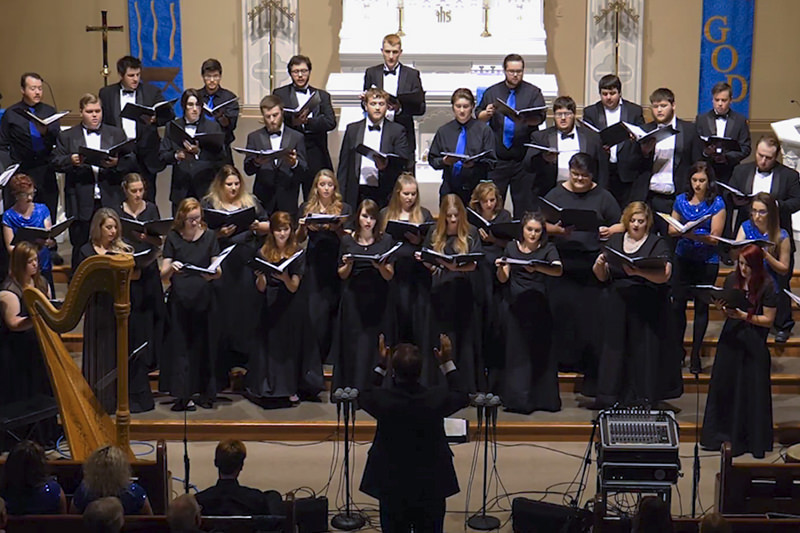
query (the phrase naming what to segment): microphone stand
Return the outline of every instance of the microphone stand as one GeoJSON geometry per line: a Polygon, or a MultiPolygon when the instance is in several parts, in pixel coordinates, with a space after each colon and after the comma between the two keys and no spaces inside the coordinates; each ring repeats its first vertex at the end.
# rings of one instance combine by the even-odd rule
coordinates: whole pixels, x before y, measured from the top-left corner
{"type": "Polygon", "coordinates": [[[185,494],[189,494],[190,482],[189,478],[190,474],[190,461],[188,449],[188,434],[187,411],[188,410],[184,409],[184,432],[183,436],[184,456],[184,486],[185,494]]]}
{"type": "MultiPolygon", "coordinates": [[[[591,457],[592,453],[592,446],[594,442],[599,421],[600,418],[605,411],[601,411],[592,421],[592,429],[585,453],[579,481],[575,497],[572,502],[572,506],[574,509],[578,509],[580,505],[580,499],[585,485],[584,485],[587,474],[592,461],[591,457]]],[[[599,471],[597,480],[599,486],[599,471]]]]}
{"type": "Polygon", "coordinates": [[[691,517],[696,518],[696,506],[698,498],[698,492],[700,477],[700,469],[699,444],[700,437],[699,430],[700,383],[699,376],[701,369],[700,361],[698,356],[698,361],[692,360],[690,370],[693,375],[696,389],[696,404],[695,427],[695,438],[693,464],[692,495],[692,504],[691,517]]]}
{"type": "Polygon", "coordinates": [[[480,531],[488,531],[498,529],[501,523],[497,517],[486,514],[487,500],[488,468],[488,453],[490,442],[490,420],[493,416],[496,422],[497,410],[501,404],[499,396],[489,393],[484,396],[479,394],[475,399],[475,404],[479,413],[478,417],[481,418],[481,412],[484,412],[484,447],[483,470],[483,482],[482,505],[481,512],[470,517],[466,524],[472,529],[480,531]]]}
{"type": "Polygon", "coordinates": [[[350,472],[349,456],[350,442],[350,438],[354,437],[355,427],[355,407],[354,402],[358,395],[358,390],[347,387],[339,394],[340,388],[334,394],[334,398],[340,398],[343,405],[344,417],[344,465],[345,487],[345,512],[336,514],[331,520],[331,526],[337,529],[347,531],[352,531],[362,528],[366,522],[365,518],[359,511],[351,511],[350,472]],[[352,433],[350,433],[350,416],[352,408],[352,433]]]}

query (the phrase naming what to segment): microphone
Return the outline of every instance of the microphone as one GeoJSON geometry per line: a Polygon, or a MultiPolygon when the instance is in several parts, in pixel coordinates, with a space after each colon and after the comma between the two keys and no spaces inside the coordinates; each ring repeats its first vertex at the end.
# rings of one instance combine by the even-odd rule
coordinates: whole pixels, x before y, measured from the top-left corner
{"type": "Polygon", "coordinates": [[[353,388],[351,389],[350,398],[350,404],[352,412],[353,422],[354,425],[355,423],[356,411],[356,406],[355,401],[358,397],[359,396],[359,392],[357,388],[353,388]]]}
{"type": "Polygon", "coordinates": [[[477,418],[478,428],[480,428],[483,422],[484,407],[486,399],[485,395],[482,393],[478,393],[473,395],[473,403],[477,408],[477,418]]]}
{"type": "Polygon", "coordinates": [[[488,404],[490,408],[490,412],[489,416],[491,419],[492,427],[496,430],[498,416],[497,418],[498,407],[501,405],[501,400],[499,396],[493,395],[489,400],[488,404]]]}
{"type": "Polygon", "coordinates": [[[341,403],[343,396],[343,392],[342,388],[337,388],[333,393],[332,398],[337,407],[337,425],[341,415],[341,403]]]}

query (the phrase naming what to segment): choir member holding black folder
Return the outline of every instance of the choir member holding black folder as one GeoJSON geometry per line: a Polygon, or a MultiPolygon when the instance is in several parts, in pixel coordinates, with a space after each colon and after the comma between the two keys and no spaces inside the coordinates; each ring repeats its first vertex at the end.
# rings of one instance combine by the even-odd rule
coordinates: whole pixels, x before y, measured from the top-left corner
{"type": "MultiPolygon", "coordinates": [[[[397,329],[397,341],[426,346],[425,341],[428,329],[427,320],[428,303],[430,296],[431,274],[414,256],[421,246],[428,232],[434,224],[433,217],[428,209],[420,205],[420,198],[417,180],[409,173],[403,173],[398,178],[387,208],[381,209],[381,229],[395,240],[404,244],[394,255],[394,275],[391,286],[392,300],[396,307],[397,329]]],[[[424,373],[423,381],[427,382],[428,375],[424,373]]]]}
{"type": "Polygon", "coordinates": [[[216,396],[215,359],[218,343],[218,327],[216,298],[211,282],[221,276],[221,270],[219,266],[211,273],[193,271],[189,266],[204,267],[212,265],[220,253],[218,241],[213,230],[207,229],[203,220],[200,202],[192,197],[182,200],[175,214],[175,220],[164,245],[161,278],[171,283],[167,305],[169,321],[165,354],[161,362],[160,389],[173,395],[176,399],[172,411],[196,410],[192,395],[199,394],[197,404],[204,408],[212,408],[216,396]]]}
{"type": "Polygon", "coordinates": [[[130,370],[130,409],[132,413],[148,411],[155,407],[147,373],[156,367],[162,355],[163,338],[166,319],[166,308],[164,304],[164,296],[157,259],[163,241],[167,220],[162,221],[157,205],[145,200],[145,182],[139,174],[132,173],[125,176],[122,187],[126,198],[117,208],[122,224],[123,239],[132,246],[137,257],[136,266],[130,288],[131,312],[129,320],[129,346],[132,352],[142,346],[131,359],[130,370]],[[160,221],[159,231],[155,231],[155,224],[140,229],[130,221],[142,223],[160,221]]]}
{"type": "Polygon", "coordinates": [[[551,303],[554,318],[553,337],[553,348],[561,368],[580,371],[585,374],[583,395],[593,396],[596,384],[597,369],[602,343],[601,317],[603,313],[601,305],[601,285],[591,272],[600,247],[600,240],[607,240],[612,234],[621,232],[620,209],[612,195],[592,181],[596,171],[596,161],[587,153],[576,153],[569,161],[570,175],[569,179],[551,190],[545,199],[563,210],[559,212],[554,209],[546,210],[548,234],[552,236],[563,264],[564,276],[552,280],[550,293],[551,303]],[[575,220],[579,224],[572,225],[566,215],[576,214],[575,220]],[[586,218],[589,213],[595,214],[586,218]]]}
{"type": "Polygon", "coordinates": [[[207,120],[216,122],[225,134],[224,140],[225,162],[233,165],[231,149],[231,144],[235,138],[234,134],[238,121],[240,110],[238,98],[234,93],[220,86],[222,74],[222,65],[217,59],[209,58],[202,63],[201,70],[204,86],[198,91],[202,101],[204,114],[207,120]]]}
{"type": "Polygon", "coordinates": [[[488,170],[493,167],[495,161],[494,152],[494,137],[492,131],[484,121],[477,120],[474,116],[475,98],[469,89],[459,87],[453,94],[451,98],[454,119],[440,127],[436,132],[429,151],[428,162],[433,169],[442,170],[442,183],[439,190],[439,201],[448,193],[457,194],[466,205],[469,201],[473,190],[478,183],[487,178],[488,170]]]}
{"type": "Polygon", "coordinates": [[[278,211],[270,217],[269,232],[263,245],[250,263],[255,272],[255,287],[263,296],[259,316],[260,328],[256,336],[257,348],[248,366],[247,383],[248,398],[255,403],[267,407],[283,406],[298,403],[303,358],[307,319],[305,303],[298,291],[304,272],[304,253],[297,243],[293,223],[290,214],[278,211]]]}
{"type": "Polygon", "coordinates": [[[732,95],[732,87],[726,82],[719,82],[711,88],[713,108],[707,112],[696,117],[695,124],[698,136],[704,141],[703,156],[713,168],[718,180],[727,184],[731,178],[734,168],[751,154],[751,139],[749,127],[746,117],[731,109],[732,95]]]}
{"type": "MultiPolygon", "coordinates": [[[[345,233],[344,227],[352,212],[351,206],[343,202],[337,179],[332,171],[324,169],[317,173],[311,188],[308,200],[300,206],[300,218],[297,236],[298,243],[309,239],[306,248],[306,270],[302,287],[308,307],[308,321],[315,326],[309,334],[311,338],[310,347],[306,354],[308,369],[319,369],[319,387],[322,387],[321,365],[328,357],[331,350],[333,327],[338,312],[341,295],[341,282],[337,273],[341,240],[345,233]],[[322,222],[313,222],[320,217],[328,217],[322,222]]],[[[301,399],[318,400],[316,393],[303,399],[301,391],[301,399]]]]}
{"type": "Polygon", "coordinates": [[[258,313],[252,311],[260,306],[261,299],[252,282],[252,273],[246,266],[258,246],[260,238],[269,231],[269,222],[259,200],[245,189],[241,173],[233,165],[224,165],[216,175],[201,203],[206,223],[215,233],[221,249],[235,244],[236,246],[226,259],[221,279],[214,284],[220,316],[220,345],[217,354],[216,372],[218,385],[223,388],[229,382],[228,373],[233,367],[245,367],[249,358],[256,348],[254,343],[258,322],[258,313]]]}
{"type": "Polygon", "coordinates": [[[604,330],[603,345],[600,362],[596,405],[602,409],[618,403],[625,405],[656,405],[659,401],[679,397],[683,391],[680,349],[677,336],[674,334],[668,282],[672,271],[669,246],[662,238],[650,232],[653,225],[653,214],[645,202],[632,202],[624,210],[621,220],[625,232],[612,235],[606,243],[604,252],[598,255],[593,267],[594,275],[602,282],[611,282],[602,302],[604,330]]]}
{"type": "Polygon", "coordinates": [[[483,361],[480,356],[481,340],[481,310],[476,298],[476,292],[480,286],[480,278],[476,278],[477,262],[482,258],[480,240],[476,230],[468,223],[466,210],[460,198],[454,194],[448,194],[442,199],[437,223],[428,234],[419,257],[432,274],[432,281],[430,305],[431,327],[431,339],[443,333],[451,339],[458,359],[456,363],[464,372],[465,386],[468,391],[487,390],[483,361]],[[437,254],[456,255],[455,260],[450,260],[427,253],[428,249],[437,254]],[[474,257],[467,256],[460,260],[457,256],[474,253],[474,257]]]}
{"type": "Polygon", "coordinates": [[[396,323],[393,305],[390,300],[389,283],[394,274],[393,258],[384,254],[393,248],[394,240],[379,230],[379,208],[374,201],[367,199],[362,202],[357,210],[353,234],[344,236],[341,243],[338,275],[344,281],[341,301],[330,355],[334,365],[332,390],[341,387],[353,387],[363,391],[370,381],[372,368],[380,361],[375,338],[382,333],[393,342],[396,323]],[[375,254],[381,254],[382,258],[376,259],[375,254]]]}
{"type": "Polygon", "coordinates": [[[504,367],[501,394],[506,410],[528,414],[536,410],[557,411],[561,408],[559,392],[557,362],[551,349],[551,332],[553,320],[548,299],[549,278],[562,276],[563,270],[558,253],[554,245],[548,242],[545,219],[541,214],[528,212],[522,219],[522,235],[520,239],[508,242],[502,256],[496,259],[496,277],[503,286],[503,295],[500,315],[505,319],[496,325],[500,330],[504,352],[504,367]]]}
{"type": "Polygon", "coordinates": [[[714,284],[718,274],[720,257],[717,246],[718,242],[714,237],[721,237],[726,218],[725,204],[718,192],[713,168],[702,160],[692,165],[690,179],[684,192],[678,195],[673,206],[672,219],[684,225],[683,229],[670,223],[668,230],[670,235],[677,239],[674,253],[672,282],[673,294],[673,308],[675,319],[675,334],[682,345],[686,326],[686,304],[688,299],[694,299],[694,312],[692,346],[689,368],[694,374],[701,371],[700,351],[709,321],[709,305],[701,298],[693,298],[690,286],[714,284]]]}
{"type": "Polygon", "coordinates": [[[174,211],[182,200],[189,197],[200,198],[205,195],[216,173],[225,162],[224,133],[216,122],[206,119],[203,113],[203,101],[198,91],[194,89],[186,89],[181,98],[184,117],[171,121],[167,125],[160,149],[160,157],[163,163],[173,166],[170,195],[170,199],[174,211]]]}
{"type": "Polygon", "coordinates": [[[767,336],[775,318],[777,301],[774,284],[764,267],[764,252],[756,245],[747,245],[738,256],[736,270],[725,279],[724,287],[745,294],[746,305],[738,307],[730,301],[716,301],[727,315],[717,346],[703,421],[701,444],[707,450],[718,450],[723,442],[731,442],[734,457],[749,452],[756,458],[763,458],[773,447],[772,403],[770,377],[770,353],[766,344],[767,336]]]}

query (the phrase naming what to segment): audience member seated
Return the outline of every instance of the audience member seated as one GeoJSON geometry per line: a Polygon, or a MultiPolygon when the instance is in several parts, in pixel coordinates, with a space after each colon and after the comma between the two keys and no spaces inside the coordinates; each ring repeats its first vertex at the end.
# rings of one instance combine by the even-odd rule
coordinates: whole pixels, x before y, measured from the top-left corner
{"type": "Polygon", "coordinates": [[[47,464],[45,454],[42,446],[29,440],[25,440],[18,443],[7,457],[0,483],[0,495],[6,502],[8,513],[12,515],[43,514],[65,514],[67,509],[65,494],[57,481],[48,477],[46,473],[47,464]]]}
{"type": "Polygon", "coordinates": [[[131,468],[127,458],[122,450],[116,447],[108,445],[95,450],[87,459],[83,466],[83,480],[76,490],[70,506],[70,514],[83,514],[88,504],[95,500],[109,496],[114,496],[120,499],[126,515],[140,514],[145,515],[152,515],[153,511],[144,488],[131,480],[131,468]]]}
{"type": "Polygon", "coordinates": [[[200,532],[201,518],[201,509],[195,496],[191,494],[183,494],[175,499],[171,502],[167,511],[167,520],[171,533],[191,533],[200,532]]]}
{"type": "Polygon", "coordinates": [[[202,514],[206,516],[237,516],[260,515],[278,515],[283,514],[282,505],[282,497],[277,491],[271,490],[263,492],[257,489],[241,486],[238,481],[238,477],[242,470],[246,454],[246,448],[243,442],[238,440],[229,439],[220,442],[216,448],[214,465],[218,468],[219,478],[217,484],[198,493],[195,498],[202,508],[202,514]]]}
{"type": "Polygon", "coordinates": [[[633,518],[632,527],[632,533],[673,533],[673,526],[669,506],[657,496],[645,496],[641,500],[637,511],[633,518]]]}
{"type": "Polygon", "coordinates": [[[732,533],[732,528],[729,522],[719,513],[714,512],[704,516],[699,525],[699,533],[732,533]]]}
{"type": "Polygon", "coordinates": [[[119,533],[124,525],[124,509],[118,497],[104,497],[93,501],[87,505],[83,515],[83,524],[87,533],[119,533]]]}

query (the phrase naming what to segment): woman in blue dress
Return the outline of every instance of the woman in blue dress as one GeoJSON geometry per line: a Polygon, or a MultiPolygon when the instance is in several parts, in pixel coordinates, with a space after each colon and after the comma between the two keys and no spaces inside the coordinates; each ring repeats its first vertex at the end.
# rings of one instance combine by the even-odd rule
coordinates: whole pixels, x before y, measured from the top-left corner
{"type": "Polygon", "coordinates": [[[9,454],[6,460],[0,485],[0,495],[6,503],[7,510],[9,515],[48,514],[65,514],[67,509],[66,499],[63,491],[58,482],[47,475],[46,469],[47,465],[44,450],[41,445],[29,440],[25,440],[18,443],[9,454]]]}
{"type": "Polygon", "coordinates": [[[125,454],[120,448],[106,444],[94,451],[87,459],[83,466],[83,479],[73,495],[70,510],[70,514],[83,514],[88,504],[103,497],[112,496],[119,498],[121,502],[126,515],[152,515],[153,511],[144,488],[132,479],[131,467],[125,454]]]}
{"type": "MultiPolygon", "coordinates": [[[[3,234],[6,247],[9,257],[14,247],[12,242],[17,230],[26,227],[34,227],[50,229],[52,225],[49,210],[45,204],[34,203],[33,199],[36,192],[32,179],[24,174],[17,174],[9,180],[8,187],[15,202],[10,208],[5,210],[2,217],[3,225],[3,234]]],[[[34,243],[39,251],[39,266],[41,275],[47,280],[52,297],[55,297],[55,289],[53,279],[51,255],[49,245],[53,244],[50,240],[34,243]]]]}
{"type": "MultiPolygon", "coordinates": [[[[694,285],[713,285],[718,275],[720,258],[716,246],[717,242],[711,236],[721,236],[724,228],[726,212],[723,198],[718,194],[713,167],[702,161],[692,166],[687,190],[676,198],[673,208],[672,217],[685,225],[710,215],[710,217],[688,232],[681,234],[677,228],[669,225],[669,234],[674,237],[679,237],[676,244],[673,261],[673,309],[679,344],[682,347],[686,326],[686,309],[687,301],[692,298],[690,287],[694,285]]],[[[701,372],[700,350],[709,322],[709,304],[698,298],[694,302],[695,307],[690,365],[691,372],[701,372]]]]}

